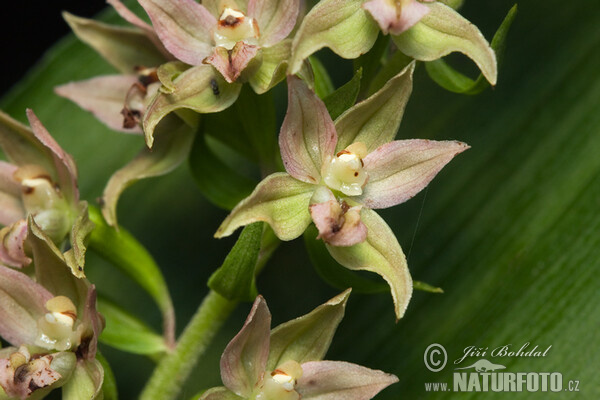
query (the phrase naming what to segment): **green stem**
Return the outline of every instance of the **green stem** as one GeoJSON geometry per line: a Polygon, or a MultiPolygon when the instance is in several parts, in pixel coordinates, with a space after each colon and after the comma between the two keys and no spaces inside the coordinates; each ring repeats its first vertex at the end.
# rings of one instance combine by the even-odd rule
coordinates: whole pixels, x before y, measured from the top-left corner
{"type": "Polygon", "coordinates": [[[140,400],[166,400],[175,399],[193,368],[227,318],[236,306],[238,302],[226,299],[214,291],[210,291],[203,301],[180,337],[174,351],[163,358],[158,365],[140,396],[140,400]]]}

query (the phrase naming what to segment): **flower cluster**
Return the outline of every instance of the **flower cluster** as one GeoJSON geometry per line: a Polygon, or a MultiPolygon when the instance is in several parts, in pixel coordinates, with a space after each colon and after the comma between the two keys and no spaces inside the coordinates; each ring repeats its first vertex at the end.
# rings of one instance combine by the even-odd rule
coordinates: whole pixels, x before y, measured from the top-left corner
{"type": "MultiPolygon", "coordinates": [[[[459,51],[474,61],[489,84],[497,84],[496,54],[479,30],[455,10],[460,0],[322,0],[309,10],[302,0],[138,0],[150,23],[116,0],[107,1],[130,26],[111,25],[65,13],[64,17],[76,35],[118,70],[118,74],[65,83],[55,92],[81,106],[114,130],[144,135],[145,144],[138,156],[111,177],[102,195],[103,233],[117,226],[117,202],[123,190],[137,180],[168,173],[192,156],[208,167],[200,187],[219,192],[214,198],[224,198],[230,213],[216,231],[215,238],[230,236],[238,228],[260,221],[233,248],[228,276],[215,274],[208,285],[225,299],[241,300],[214,288],[241,287],[255,299],[254,278],[270,233],[283,241],[297,239],[313,224],[331,257],[348,270],[375,272],[389,284],[397,320],[404,315],[412,295],[413,283],[404,253],[390,226],[374,211],[402,204],[424,189],[453,158],[470,147],[455,140],[395,139],[413,88],[413,74],[419,62],[430,62],[459,51]],[[373,69],[363,77],[361,68],[350,82],[336,91],[314,53],[326,46],[344,59],[369,58],[373,69]],[[268,165],[258,165],[263,178],[252,190],[229,186],[245,186],[249,178],[240,178],[240,163],[218,164],[224,153],[246,147],[248,142],[264,153],[249,158],[260,163],[270,157],[268,165]],[[242,132],[263,133],[276,118],[274,106],[265,111],[271,89],[284,81],[287,86],[287,110],[276,143],[274,126],[272,136],[242,138],[242,132]],[[207,114],[222,116],[217,139],[227,150],[209,149],[205,135],[212,120],[207,114]],[[240,113],[230,122],[229,107],[240,113]],[[380,38],[379,53],[369,52],[380,38]],[[402,62],[388,61],[400,54],[402,62]]],[[[30,128],[0,112],[0,145],[8,161],[0,161],[0,276],[0,336],[13,346],[0,350],[0,399],[42,398],[54,388],[63,387],[64,399],[102,399],[104,370],[97,358],[97,342],[105,322],[96,309],[96,289],[84,275],[86,240],[94,228],[88,217],[88,204],[80,199],[74,160],[57,144],[32,111],[27,110],[30,128]]],[[[341,361],[322,361],[346,307],[349,289],[308,314],[270,330],[271,316],[263,297],[258,296],[243,327],[226,348],[221,359],[222,386],[202,393],[202,400],[248,399],[259,400],[336,399],[369,399],[397,380],[396,376],[341,361]]],[[[151,294],[161,298],[161,308],[174,332],[174,309],[159,271],[145,270],[138,281],[151,294]]],[[[174,358],[181,357],[170,336],[168,347],[159,339],[148,353],[158,357],[175,349],[174,358]]],[[[130,276],[140,272],[126,254],[107,257],[130,265],[130,276]]],[[[151,259],[135,245],[119,250],[151,259]]],[[[119,317],[136,327],[141,323],[119,313],[119,317]]],[[[111,230],[114,247],[123,236],[111,230]]]]}

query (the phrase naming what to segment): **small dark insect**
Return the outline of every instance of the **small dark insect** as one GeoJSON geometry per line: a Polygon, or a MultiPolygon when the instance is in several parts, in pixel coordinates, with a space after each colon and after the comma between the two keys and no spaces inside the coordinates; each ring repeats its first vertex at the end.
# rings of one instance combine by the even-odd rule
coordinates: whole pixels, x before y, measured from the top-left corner
{"type": "Polygon", "coordinates": [[[212,78],[210,81],[210,85],[214,95],[217,96],[221,93],[220,92],[218,84],[216,80],[217,79],[212,78]]]}

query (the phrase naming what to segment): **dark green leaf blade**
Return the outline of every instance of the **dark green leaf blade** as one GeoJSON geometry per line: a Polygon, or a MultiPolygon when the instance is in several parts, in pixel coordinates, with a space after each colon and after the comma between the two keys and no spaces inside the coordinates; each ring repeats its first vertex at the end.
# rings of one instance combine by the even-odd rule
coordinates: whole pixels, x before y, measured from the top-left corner
{"type": "Polygon", "coordinates": [[[327,96],[323,100],[332,119],[334,120],[338,117],[345,111],[354,105],[358,96],[361,86],[362,68],[359,68],[355,73],[351,80],[327,96]]]}
{"type": "Polygon", "coordinates": [[[239,238],[219,269],[213,273],[208,282],[210,288],[229,300],[246,301],[253,301],[258,294],[255,281],[255,272],[260,250],[262,237],[264,228],[264,223],[260,222],[256,222],[245,227],[242,231],[239,238]]]}

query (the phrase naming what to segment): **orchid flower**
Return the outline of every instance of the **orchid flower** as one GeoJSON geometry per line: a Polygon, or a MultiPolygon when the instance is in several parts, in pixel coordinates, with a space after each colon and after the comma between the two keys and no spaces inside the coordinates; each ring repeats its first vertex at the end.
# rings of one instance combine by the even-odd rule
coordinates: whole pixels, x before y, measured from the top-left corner
{"type": "Polygon", "coordinates": [[[161,79],[163,89],[148,108],[144,123],[144,130],[148,138],[158,123],[167,113],[184,108],[203,113],[216,111],[209,108],[218,100],[230,104],[238,97],[242,82],[248,82],[257,94],[264,93],[284,78],[291,47],[291,39],[285,39],[295,26],[300,7],[299,0],[205,0],[200,4],[193,0],[138,0],[151,19],[157,34],[167,50],[183,63],[171,63],[169,67],[165,66],[161,79]],[[225,82],[214,77],[210,65],[225,82]],[[185,64],[192,66],[189,70],[185,64]]]}
{"type": "Polygon", "coordinates": [[[252,194],[235,207],[216,232],[216,237],[228,236],[239,227],[257,221],[268,222],[281,240],[291,240],[301,235],[310,224],[314,222],[331,255],[342,265],[353,270],[367,270],[381,275],[390,285],[397,318],[402,317],[412,293],[412,282],[403,252],[392,231],[373,209],[387,208],[405,202],[421,191],[454,156],[468,148],[466,144],[454,141],[412,140],[392,141],[400,123],[405,105],[411,92],[414,62],[371,97],[349,109],[336,120],[332,121],[323,102],[299,78],[288,77],[288,109],[280,134],[280,147],[286,173],[275,173],[265,178],[256,188],[252,194]]]}
{"type": "Polygon", "coordinates": [[[27,243],[33,254],[34,276],[30,277],[25,273],[0,265],[0,336],[13,346],[0,350],[0,399],[39,399],[57,387],[63,386],[63,399],[74,400],[100,398],[103,379],[103,370],[96,358],[98,336],[103,326],[103,320],[96,310],[96,290],[85,278],[78,278],[73,275],[64,256],[37,223],[31,214],[27,219],[28,231],[27,243]]]}
{"type": "Polygon", "coordinates": [[[26,219],[30,214],[54,245],[61,246],[68,235],[70,249],[64,255],[74,275],[80,277],[84,276],[83,268],[85,253],[84,239],[94,226],[88,221],[87,203],[79,199],[76,167],[72,157],[60,147],[32,111],[27,109],[27,116],[31,125],[31,129],[0,111],[0,145],[9,162],[0,161],[0,224],[5,226],[0,232],[0,264],[18,268],[28,265],[31,261],[24,244],[28,231],[26,219]]]}
{"type": "Polygon", "coordinates": [[[270,331],[271,315],[264,298],[258,296],[241,330],[228,344],[221,358],[221,377],[225,386],[210,389],[201,396],[199,400],[233,400],[237,399],[260,400],[308,400],[312,399],[345,400],[368,400],[388,386],[398,381],[396,376],[349,363],[338,361],[321,361],[327,350],[337,327],[343,316],[346,302],[349,294],[348,290],[325,303],[308,314],[278,326],[270,331]]]}
{"type": "Polygon", "coordinates": [[[328,47],[343,58],[354,59],[370,50],[374,44],[380,31],[390,35],[398,50],[414,59],[422,61],[432,61],[454,52],[461,52],[473,60],[491,85],[495,85],[497,80],[497,65],[495,53],[478,28],[445,3],[455,6],[456,1],[412,0],[321,0],[305,17],[294,39],[288,73],[293,74],[299,70],[304,59],[323,47],[328,47]]]}

